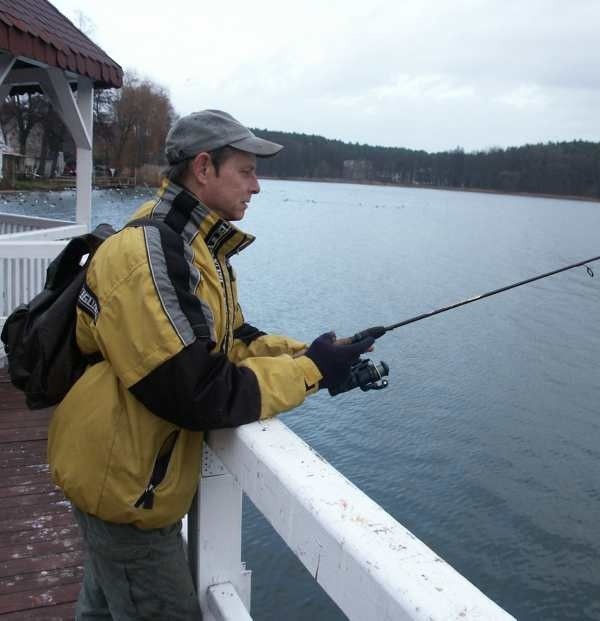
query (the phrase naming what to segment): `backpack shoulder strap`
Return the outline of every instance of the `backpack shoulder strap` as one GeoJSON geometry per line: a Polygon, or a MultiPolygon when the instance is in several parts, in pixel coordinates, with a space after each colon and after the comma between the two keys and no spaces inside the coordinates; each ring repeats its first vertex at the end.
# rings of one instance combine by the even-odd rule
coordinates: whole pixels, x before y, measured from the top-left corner
{"type": "Polygon", "coordinates": [[[138,218],[127,223],[123,228],[132,227],[147,226],[151,226],[156,228],[160,231],[166,234],[171,236],[176,235],[177,237],[181,237],[178,233],[167,224],[161,220],[150,218],[138,218]]]}
{"type": "Polygon", "coordinates": [[[45,288],[52,290],[62,287],[73,278],[73,274],[78,272],[82,264],[82,259],[87,255],[93,254],[100,244],[111,235],[115,233],[113,227],[106,223],[102,223],[95,228],[92,232],[72,238],[61,252],[49,265],[47,269],[45,288]]]}

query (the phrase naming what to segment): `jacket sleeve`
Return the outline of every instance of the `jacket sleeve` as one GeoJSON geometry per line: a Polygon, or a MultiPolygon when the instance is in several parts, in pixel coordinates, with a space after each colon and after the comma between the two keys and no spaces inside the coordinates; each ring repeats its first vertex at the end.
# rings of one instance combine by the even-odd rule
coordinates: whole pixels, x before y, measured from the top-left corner
{"type": "Polygon", "coordinates": [[[240,308],[238,304],[236,316],[236,328],[234,332],[234,340],[232,348],[229,353],[229,357],[232,362],[238,363],[250,357],[277,356],[284,354],[295,356],[302,352],[307,348],[307,344],[292,338],[284,336],[266,334],[253,326],[245,322],[240,308]]]}
{"type": "MultiPolygon", "coordinates": [[[[183,242],[179,236],[170,236],[155,228],[125,230],[118,236],[123,244],[134,235],[143,236],[146,256],[133,258],[127,254],[127,247],[120,253],[117,240],[113,243],[112,261],[128,264],[127,276],[99,296],[100,311],[93,325],[95,340],[125,387],[154,414],[184,428],[199,430],[236,426],[271,416],[299,405],[309,393],[315,390],[321,377],[317,368],[305,355],[295,359],[288,355],[247,358],[237,366],[223,353],[215,350],[214,323],[210,307],[192,292],[193,272],[184,255],[183,242]]],[[[97,266],[97,271],[117,269],[109,260],[97,266]]]]}

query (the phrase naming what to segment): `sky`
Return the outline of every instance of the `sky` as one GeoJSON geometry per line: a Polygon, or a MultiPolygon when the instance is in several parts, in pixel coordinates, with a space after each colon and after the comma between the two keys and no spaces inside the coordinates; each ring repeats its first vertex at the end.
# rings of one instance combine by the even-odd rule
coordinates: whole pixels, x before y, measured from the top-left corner
{"type": "Polygon", "coordinates": [[[600,141],[600,0],[295,0],[207,0],[101,0],[56,0],[52,3],[78,26],[82,22],[94,41],[126,70],[133,70],[167,88],[179,116],[208,107],[226,110],[249,127],[320,135],[349,142],[439,151],[462,147],[467,151],[573,139],[600,141]]]}

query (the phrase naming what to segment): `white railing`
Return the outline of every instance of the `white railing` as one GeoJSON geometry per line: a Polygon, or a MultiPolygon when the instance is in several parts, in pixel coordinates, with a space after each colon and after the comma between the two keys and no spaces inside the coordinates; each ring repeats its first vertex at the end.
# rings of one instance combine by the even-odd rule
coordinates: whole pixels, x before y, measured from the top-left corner
{"type": "Polygon", "coordinates": [[[66,221],[0,213],[0,319],[9,315],[17,306],[28,301],[43,288],[48,265],[64,246],[67,239],[86,232],[87,226],[66,221]]]}
{"type": "Polygon", "coordinates": [[[5,241],[0,238],[0,318],[8,316],[16,307],[28,301],[43,289],[47,268],[52,259],[60,252],[67,242],[63,241],[5,241]]]}
{"type": "Polygon", "coordinates": [[[68,226],[73,226],[75,223],[69,221],[46,218],[26,216],[16,214],[0,213],[0,235],[12,234],[30,231],[48,230],[68,226]]]}
{"type": "Polygon", "coordinates": [[[250,619],[250,573],[241,561],[242,492],[246,493],[320,585],[349,619],[387,621],[419,620],[438,621],[453,619],[469,620],[506,621],[514,618],[487,597],[324,460],[278,419],[243,426],[238,429],[209,432],[205,446],[203,473],[198,494],[187,523],[190,556],[205,621],[238,621],[250,619]]]}

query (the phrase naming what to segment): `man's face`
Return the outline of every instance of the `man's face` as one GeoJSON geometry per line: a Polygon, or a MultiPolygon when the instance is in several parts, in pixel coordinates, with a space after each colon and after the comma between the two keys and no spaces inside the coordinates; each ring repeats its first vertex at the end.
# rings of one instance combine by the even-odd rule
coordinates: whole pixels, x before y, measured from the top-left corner
{"type": "Polygon", "coordinates": [[[229,221],[237,221],[242,219],[252,196],[261,190],[256,175],[256,156],[242,151],[235,151],[220,165],[218,176],[212,162],[208,166],[206,176],[206,182],[202,190],[201,199],[207,207],[215,212],[222,218],[229,221]]]}

